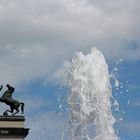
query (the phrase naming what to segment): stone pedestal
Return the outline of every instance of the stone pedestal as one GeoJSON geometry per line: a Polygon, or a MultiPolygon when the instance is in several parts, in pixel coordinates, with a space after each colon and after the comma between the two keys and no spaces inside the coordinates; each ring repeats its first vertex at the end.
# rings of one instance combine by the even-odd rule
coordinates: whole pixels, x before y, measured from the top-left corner
{"type": "Polygon", "coordinates": [[[28,128],[24,128],[24,123],[25,119],[24,116],[0,116],[0,140],[24,140],[25,138],[28,134],[29,130],[28,128]]]}

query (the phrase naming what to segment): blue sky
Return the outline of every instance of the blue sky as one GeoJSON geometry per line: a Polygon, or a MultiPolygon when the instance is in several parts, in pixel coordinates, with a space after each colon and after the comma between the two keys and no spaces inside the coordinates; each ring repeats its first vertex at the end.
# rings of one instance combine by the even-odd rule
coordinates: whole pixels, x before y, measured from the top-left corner
{"type": "MultiPolygon", "coordinates": [[[[113,94],[115,98],[119,103],[120,109],[120,113],[114,112],[114,116],[118,119],[123,117],[123,120],[116,123],[115,128],[117,132],[118,130],[118,135],[121,139],[122,140],[139,140],[140,136],[139,132],[140,128],[140,97],[139,92],[140,76],[139,68],[140,70],[140,61],[136,61],[128,62],[124,60],[119,64],[116,66],[121,69],[115,74],[117,78],[123,86],[123,88],[118,88],[120,89],[116,91],[113,87],[113,94]]],[[[25,91],[25,93],[19,89],[20,90],[15,93],[15,94],[18,98],[23,98],[28,97],[28,94],[32,94],[33,102],[34,103],[38,105],[33,105],[33,110],[30,110],[26,111],[25,116],[28,118],[32,119],[32,118],[36,120],[37,119],[44,115],[47,114],[46,117],[50,116],[54,116],[54,120],[60,121],[60,125],[56,122],[55,121],[56,125],[53,130],[47,126],[44,128],[47,130],[43,130],[44,124],[43,126],[42,124],[43,128],[38,129],[39,132],[44,131],[46,131],[43,133],[46,133],[48,140],[49,138],[56,139],[61,137],[60,132],[62,135],[64,127],[67,123],[68,116],[67,111],[67,97],[69,93],[68,87],[55,82],[53,83],[49,83],[49,82],[45,85],[42,84],[44,80],[40,79],[38,80],[32,81],[32,82],[26,85],[24,85],[25,91]],[[53,131],[58,131],[57,138],[54,132],[53,131]],[[62,126],[61,131],[56,128],[62,126]],[[61,109],[60,110],[59,105],[61,104],[63,105],[61,109]],[[17,92],[21,94],[17,96],[17,92]],[[52,133],[48,133],[49,130],[52,133]],[[43,103],[41,102],[45,102],[45,104],[43,103]]],[[[117,65],[110,63],[109,63],[110,68],[113,69],[111,68],[117,65]]],[[[27,124],[27,126],[32,128],[32,124],[27,124]]],[[[35,135],[33,131],[31,129],[31,135],[35,135]]],[[[53,120],[53,117],[52,119],[48,118],[49,122],[53,120]]],[[[46,126],[48,122],[46,118],[43,124],[46,120],[46,126]]],[[[114,85],[112,81],[112,88],[113,86],[114,85]]],[[[43,135],[45,134],[40,134],[43,135]]]]}
{"type": "MultiPolygon", "coordinates": [[[[26,121],[26,126],[31,128],[30,134],[26,140],[39,139],[38,134],[44,140],[48,139],[56,140],[60,139],[62,133],[67,126],[68,118],[68,114],[67,97],[69,93],[69,88],[61,82],[64,78],[64,72],[76,51],[81,51],[87,54],[93,46],[94,46],[104,53],[110,72],[116,66],[119,70],[115,74],[117,79],[121,82],[121,87],[116,91],[113,87],[113,95],[118,100],[120,107],[120,113],[114,112],[114,116],[123,118],[123,121],[118,122],[115,127],[121,140],[140,140],[140,93],[139,95],[140,87],[140,31],[139,27],[140,23],[139,15],[140,11],[139,7],[140,1],[138,0],[85,0],[40,0],[42,1],[34,0],[0,0],[0,70],[0,84],[6,85],[8,83],[16,87],[14,98],[24,101],[26,105],[25,110],[26,121]],[[124,60],[119,64],[115,65],[120,59],[124,60]],[[62,103],[62,108],[59,104],[62,103]]],[[[7,107],[2,103],[0,109],[1,113],[7,107]]],[[[4,86],[3,93],[6,88],[4,86]]]]}
{"type": "MultiPolygon", "coordinates": [[[[56,81],[52,83],[48,82],[44,84],[43,83],[44,79],[39,79],[34,81],[33,81],[25,85],[24,86],[25,89],[21,90],[21,88],[17,89],[20,90],[15,93],[15,97],[23,99],[29,95],[32,95],[33,104],[38,104],[36,105],[32,105],[33,110],[27,109],[25,115],[25,116],[30,119],[26,121],[28,122],[28,121],[32,119],[36,121],[40,120],[40,116],[42,121],[46,123],[47,126],[48,122],[49,121],[53,121],[53,119],[56,120],[55,125],[53,129],[48,126],[44,127],[42,124],[43,127],[38,129],[39,132],[44,131],[44,133],[39,135],[41,135],[45,139],[47,134],[47,138],[50,139],[50,138],[55,139],[61,138],[61,136],[67,123],[68,116],[67,107],[68,109],[67,102],[67,97],[69,93],[69,91],[68,87],[56,81]],[[63,104],[62,108],[58,108],[60,104],[63,104]],[[46,118],[43,118],[44,115],[46,115],[46,118]],[[56,131],[56,136],[54,132],[54,131],[56,131]],[[17,96],[18,92],[20,94],[17,96]],[[51,119],[48,117],[51,116],[51,119]]],[[[110,71],[115,67],[119,68],[118,72],[115,73],[116,77],[119,81],[122,86],[117,91],[114,87],[113,89],[114,83],[112,81],[113,95],[118,102],[119,102],[120,112],[114,112],[114,116],[118,119],[123,117],[123,120],[116,123],[115,128],[117,133],[121,140],[139,140],[140,136],[139,132],[140,128],[140,97],[139,92],[140,76],[139,68],[140,70],[140,61],[134,61],[130,62],[123,60],[122,62],[116,65],[116,63],[111,63],[113,62],[108,63],[110,70],[110,71]]],[[[31,135],[30,133],[29,139],[32,139],[33,136],[34,138],[35,132],[31,130],[31,135]]],[[[32,128],[32,124],[31,123],[27,124],[27,126],[32,128]]],[[[28,107],[28,103],[27,104],[25,99],[25,102],[27,105],[26,107],[28,107]]]]}
{"type": "MultiPolygon", "coordinates": [[[[118,123],[119,133],[121,139],[128,140],[138,140],[140,137],[139,133],[140,127],[139,123],[140,119],[140,113],[139,102],[140,104],[139,97],[140,99],[139,90],[139,81],[140,77],[139,75],[140,61],[130,62],[126,62],[124,61],[121,65],[122,69],[123,68],[118,74],[118,78],[123,84],[123,88],[121,89],[117,92],[118,94],[119,95],[115,96],[116,98],[119,102],[121,112],[122,112],[120,116],[124,119],[118,123]]],[[[116,91],[112,92],[115,93],[115,92],[116,91]]]]}

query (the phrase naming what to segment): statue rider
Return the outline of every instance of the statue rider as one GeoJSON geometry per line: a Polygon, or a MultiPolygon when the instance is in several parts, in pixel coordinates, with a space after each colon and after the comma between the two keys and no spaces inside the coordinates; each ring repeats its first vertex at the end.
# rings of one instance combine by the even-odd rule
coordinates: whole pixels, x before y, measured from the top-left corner
{"type": "Polygon", "coordinates": [[[5,86],[9,89],[5,91],[1,98],[2,98],[3,101],[7,101],[12,103],[13,102],[12,95],[15,89],[15,88],[11,86],[8,84],[5,86]]]}
{"type": "MultiPolygon", "coordinates": [[[[5,86],[8,88],[3,94],[1,98],[0,96],[0,102],[7,104],[9,107],[10,105],[10,110],[7,109],[7,110],[3,112],[3,115],[7,116],[9,111],[11,113],[13,113],[10,115],[16,115],[19,111],[19,107],[22,107],[20,108],[22,115],[24,111],[24,103],[22,102],[20,102],[12,98],[13,93],[15,89],[15,88],[11,86],[8,84],[5,86]]],[[[1,91],[3,87],[1,84],[0,88],[0,92],[1,91]]]]}

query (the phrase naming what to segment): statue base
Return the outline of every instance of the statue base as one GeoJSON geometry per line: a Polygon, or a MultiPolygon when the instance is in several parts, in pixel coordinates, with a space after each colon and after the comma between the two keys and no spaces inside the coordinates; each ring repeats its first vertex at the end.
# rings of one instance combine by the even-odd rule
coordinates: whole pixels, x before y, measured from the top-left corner
{"type": "Polygon", "coordinates": [[[28,135],[29,129],[24,127],[24,124],[25,120],[24,116],[0,116],[0,140],[24,140],[27,135],[28,135]]]}

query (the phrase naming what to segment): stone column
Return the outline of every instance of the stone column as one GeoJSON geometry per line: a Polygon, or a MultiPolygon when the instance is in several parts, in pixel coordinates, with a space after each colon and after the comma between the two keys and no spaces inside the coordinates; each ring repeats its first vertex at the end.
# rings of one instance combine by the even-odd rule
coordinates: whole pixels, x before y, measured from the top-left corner
{"type": "Polygon", "coordinates": [[[28,135],[29,129],[24,127],[24,124],[25,120],[24,116],[0,116],[0,140],[24,140],[27,135],[28,135]]]}

